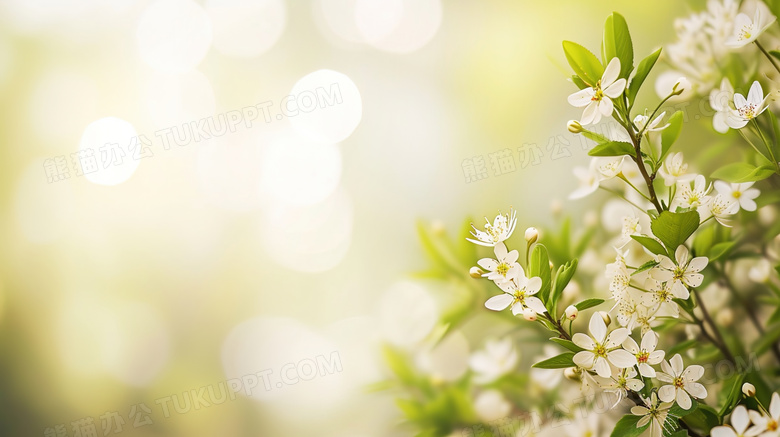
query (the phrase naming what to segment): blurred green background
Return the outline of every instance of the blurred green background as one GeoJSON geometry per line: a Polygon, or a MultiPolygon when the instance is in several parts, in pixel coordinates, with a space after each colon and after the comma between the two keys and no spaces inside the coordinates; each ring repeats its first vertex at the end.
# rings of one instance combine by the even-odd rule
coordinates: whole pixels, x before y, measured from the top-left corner
{"type": "Polygon", "coordinates": [[[117,411],[126,421],[121,435],[257,436],[405,436],[391,395],[366,393],[365,386],[380,379],[384,371],[378,352],[380,342],[415,332],[394,317],[407,311],[421,311],[416,301],[399,304],[395,298],[408,272],[422,267],[414,222],[420,217],[452,230],[468,216],[492,216],[511,205],[520,211],[519,228],[549,222],[556,203],[575,216],[587,211],[589,202],[564,200],[576,184],[570,168],[587,163],[586,151],[577,143],[569,148],[572,156],[554,160],[546,146],[551,136],[566,135],[566,121],[581,115],[565,101],[572,91],[559,42],[569,38],[597,50],[604,18],[615,9],[627,18],[638,58],[674,39],[673,18],[691,11],[685,2],[515,2],[319,0],[207,1],[4,0],[0,5],[0,184],[2,251],[0,273],[0,435],[75,435],[73,422],[92,417],[101,436],[101,415],[117,411]],[[219,138],[162,149],[153,134],[161,129],[270,100],[276,109],[302,77],[324,69],[340,72],[359,90],[360,102],[346,92],[333,124],[360,122],[346,138],[322,144],[303,139],[293,117],[257,124],[219,138]],[[129,177],[104,186],[74,173],[72,159],[88,125],[105,117],[117,117],[154,141],[153,157],[141,159],[129,177]],[[165,417],[157,400],[267,369],[278,375],[284,364],[325,356],[336,350],[343,370],[306,381],[165,417]],[[508,148],[516,159],[523,144],[537,144],[543,153],[537,164],[496,176],[487,155],[508,148]],[[45,161],[65,156],[71,177],[49,183],[45,161]],[[488,177],[467,183],[464,160],[483,155],[488,177]],[[150,407],[153,424],[135,427],[129,411],[138,403],[150,407]]]}

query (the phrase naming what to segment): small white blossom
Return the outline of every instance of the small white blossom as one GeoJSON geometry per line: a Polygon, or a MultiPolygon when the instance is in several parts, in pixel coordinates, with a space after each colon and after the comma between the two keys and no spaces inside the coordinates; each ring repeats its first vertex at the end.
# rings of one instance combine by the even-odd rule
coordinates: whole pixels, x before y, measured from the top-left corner
{"type": "Polygon", "coordinates": [[[576,200],[587,196],[595,192],[599,187],[600,176],[596,169],[596,161],[594,158],[590,163],[589,167],[587,168],[579,166],[574,168],[572,171],[578,181],[578,188],[568,196],[570,200],[576,200]]]}
{"type": "Polygon", "coordinates": [[[731,415],[731,426],[722,426],[714,427],[711,431],[711,437],[745,437],[750,424],[750,420],[748,412],[745,406],[739,404],[733,411],[731,415]]]}
{"type": "Polygon", "coordinates": [[[658,339],[658,335],[651,330],[642,335],[641,346],[638,345],[633,338],[629,337],[623,342],[623,347],[630,352],[635,355],[638,363],[639,373],[645,377],[653,378],[657,375],[654,368],[650,366],[659,364],[664,360],[665,352],[662,350],[656,350],[658,339]]]}
{"type": "Polygon", "coordinates": [[[659,404],[658,397],[654,391],[649,398],[644,398],[640,396],[645,406],[635,406],[631,408],[631,413],[637,416],[641,416],[641,419],[637,422],[637,427],[643,427],[650,424],[649,433],[649,437],[662,437],[664,434],[664,425],[666,421],[673,403],[669,402],[664,402],[659,404]]]}
{"type": "MultiPolygon", "coordinates": [[[[732,198],[728,198],[720,193],[712,197],[705,209],[709,210],[710,214],[722,225],[729,227],[731,226],[727,218],[736,214],[739,210],[739,203],[732,198]]],[[[703,215],[700,219],[706,220],[703,215]]]]}
{"type": "Polygon", "coordinates": [[[601,79],[595,84],[570,95],[567,102],[576,107],[585,107],[581,121],[581,124],[586,125],[599,122],[602,116],[607,117],[611,116],[614,108],[612,100],[621,96],[626,88],[626,79],[622,78],[618,79],[621,68],[620,61],[616,56],[609,63],[604,71],[601,79]]]}
{"type": "Polygon", "coordinates": [[[608,378],[597,377],[598,385],[607,392],[614,393],[617,398],[612,407],[613,408],[628,396],[629,391],[637,392],[644,387],[644,383],[640,380],[635,378],[638,374],[634,368],[628,368],[624,369],[613,369],[612,375],[608,378]]]}
{"type": "Polygon", "coordinates": [[[518,266],[519,270],[518,274],[512,279],[498,285],[505,293],[489,298],[485,304],[486,308],[496,311],[501,311],[511,306],[513,315],[517,315],[529,309],[537,313],[542,313],[546,312],[544,305],[538,297],[534,296],[541,288],[542,282],[540,277],[526,278],[525,274],[521,266],[518,266]]]}
{"type": "Polygon", "coordinates": [[[678,152],[667,156],[663,164],[659,169],[659,174],[663,179],[666,186],[670,186],[674,185],[678,182],[682,182],[687,183],[693,180],[697,176],[694,174],[687,174],[688,166],[684,161],[682,152],[678,152]]]}
{"type": "Polygon", "coordinates": [[[472,223],[472,235],[475,239],[467,238],[467,241],[480,245],[490,247],[494,246],[508,239],[512,234],[515,228],[517,221],[517,212],[512,208],[509,213],[505,215],[500,214],[496,216],[492,225],[486,217],[485,231],[479,231],[472,223]]]}
{"type": "Polygon", "coordinates": [[[780,432],[780,395],[777,393],[773,393],[769,408],[768,415],[762,414],[755,411],[749,411],[749,416],[754,425],[748,430],[747,434],[752,436],[757,435],[761,437],[776,437],[780,432]]]}
{"type": "Polygon", "coordinates": [[[696,209],[700,206],[705,205],[709,202],[710,198],[708,194],[711,190],[711,185],[707,185],[703,175],[696,175],[693,181],[693,187],[689,182],[678,181],[677,186],[677,192],[669,208],[673,210],[679,207],[696,209]]]}
{"type": "Polygon", "coordinates": [[[736,16],[734,27],[734,33],[725,43],[728,47],[737,48],[742,47],[754,41],[770,26],[776,21],[776,17],[770,14],[765,16],[761,8],[757,6],[753,20],[748,15],[741,13],[736,16]]]}
{"type": "Polygon", "coordinates": [[[730,127],[726,122],[728,115],[733,108],[731,104],[734,94],[734,90],[728,78],[724,77],[721,82],[720,89],[714,89],[710,92],[709,99],[710,105],[716,112],[713,118],[713,126],[716,131],[720,133],[726,133],[730,127]]]}
{"type": "Polygon", "coordinates": [[[665,282],[659,281],[655,281],[654,285],[649,288],[648,292],[643,295],[643,304],[648,307],[652,308],[663,315],[668,315],[675,318],[679,317],[679,309],[677,303],[673,300],[674,298],[687,299],[689,295],[688,290],[683,288],[685,294],[681,293],[679,288],[674,288],[671,281],[665,282]]]}
{"type": "Polygon", "coordinates": [[[510,414],[512,407],[511,403],[507,400],[499,390],[486,390],[477,395],[473,404],[474,410],[479,418],[485,422],[492,422],[506,417],[510,414]]]}
{"type": "Polygon", "coordinates": [[[496,380],[502,376],[511,372],[516,368],[519,358],[519,354],[511,338],[507,337],[500,340],[492,339],[488,340],[485,344],[485,348],[473,353],[469,360],[470,368],[474,371],[475,375],[474,381],[480,384],[489,383],[496,380]]]}
{"type": "Polygon", "coordinates": [[[641,234],[642,228],[639,222],[639,218],[634,215],[630,216],[623,216],[623,224],[622,228],[621,235],[617,242],[617,247],[622,248],[632,240],[631,236],[641,234]]]}
{"type": "Polygon", "coordinates": [[[610,364],[622,369],[636,365],[636,359],[632,354],[621,347],[622,342],[628,337],[629,331],[625,328],[618,328],[608,334],[606,324],[599,313],[593,313],[589,325],[590,336],[580,333],[575,333],[572,340],[576,345],[584,349],[573,356],[574,363],[584,368],[594,369],[599,376],[606,378],[611,376],[610,364]]]}
{"type": "Polygon", "coordinates": [[[690,409],[692,405],[691,398],[702,399],[707,397],[707,390],[703,385],[697,382],[704,374],[704,368],[699,365],[692,365],[685,369],[681,355],[677,354],[669,361],[664,361],[660,363],[663,371],[657,374],[657,379],[668,384],[661,387],[658,392],[660,399],[665,402],[671,402],[676,400],[677,404],[682,408],[686,410],[690,409]]]}
{"type": "Polygon", "coordinates": [[[709,261],[707,257],[696,257],[689,260],[689,251],[685,245],[680,245],[675,252],[675,261],[665,256],[660,256],[660,264],[654,275],[657,280],[664,282],[672,282],[671,291],[677,298],[686,299],[689,297],[689,288],[694,288],[700,286],[703,280],[703,276],[700,272],[706,267],[709,261]]]}
{"type": "Polygon", "coordinates": [[[522,273],[522,268],[517,261],[519,257],[519,253],[516,249],[508,252],[505,244],[501,242],[495,245],[494,250],[497,259],[485,258],[481,259],[477,262],[479,266],[487,271],[483,276],[500,284],[514,278],[517,273],[522,273]]]}
{"type": "Polygon", "coordinates": [[[602,157],[594,158],[596,169],[600,177],[600,181],[603,181],[611,179],[621,173],[625,156],[621,156],[617,157],[602,157]]]}
{"type": "Polygon", "coordinates": [[[727,125],[734,129],[740,129],[767,109],[767,100],[769,96],[764,96],[762,87],[758,81],[754,81],[749,91],[747,98],[739,93],[734,93],[734,109],[729,110],[726,120],[727,125]]]}
{"type": "Polygon", "coordinates": [[[732,183],[730,184],[723,181],[715,181],[714,186],[715,190],[726,198],[735,200],[739,205],[740,208],[746,211],[755,211],[757,207],[755,200],[760,194],[759,190],[755,188],[752,188],[754,182],[739,183],[732,183]]]}
{"type": "Polygon", "coordinates": [[[634,118],[634,124],[638,131],[642,131],[644,129],[644,133],[653,132],[657,132],[661,131],[665,129],[669,126],[669,123],[659,127],[666,113],[665,110],[648,124],[649,118],[647,115],[639,114],[634,118]]]}

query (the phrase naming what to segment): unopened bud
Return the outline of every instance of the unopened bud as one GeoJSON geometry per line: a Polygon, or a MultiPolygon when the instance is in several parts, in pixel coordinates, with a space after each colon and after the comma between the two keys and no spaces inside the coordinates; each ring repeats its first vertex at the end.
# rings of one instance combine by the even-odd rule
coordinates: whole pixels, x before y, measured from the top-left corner
{"type": "Polygon", "coordinates": [[[746,382],[742,386],[742,391],[745,396],[750,397],[754,397],[756,393],[756,389],[754,385],[746,382]]]}
{"type": "Polygon", "coordinates": [[[675,83],[672,89],[672,94],[679,95],[683,93],[687,89],[691,87],[691,83],[688,79],[684,77],[679,77],[675,83]]]}
{"type": "Polygon", "coordinates": [[[571,368],[566,368],[564,371],[564,375],[567,379],[571,380],[576,381],[580,379],[580,372],[578,368],[574,367],[569,367],[571,368]]]}
{"type": "Polygon", "coordinates": [[[575,120],[570,120],[567,124],[567,128],[569,132],[577,134],[577,133],[581,133],[583,130],[582,126],[580,122],[575,120]]]}
{"type": "Polygon", "coordinates": [[[484,273],[484,271],[479,268],[480,267],[474,266],[470,268],[469,273],[472,278],[481,278],[484,273]]]}
{"type": "Polygon", "coordinates": [[[578,310],[575,305],[570,305],[566,308],[565,313],[565,315],[567,319],[571,320],[575,320],[577,318],[578,314],[578,310]]]}
{"type": "Polygon", "coordinates": [[[526,229],[525,234],[525,240],[526,240],[528,244],[532,244],[536,242],[538,240],[539,234],[538,230],[534,227],[530,227],[526,229]]]}
{"type": "Polygon", "coordinates": [[[552,261],[547,261],[549,262],[549,266],[551,271],[554,270],[554,263],[553,265],[552,261]]]}
{"type": "Polygon", "coordinates": [[[603,311],[599,311],[599,314],[603,320],[606,325],[609,326],[611,323],[611,318],[608,313],[603,311]]]}
{"type": "Polygon", "coordinates": [[[531,321],[536,321],[537,317],[537,313],[533,310],[529,308],[527,308],[523,311],[523,315],[526,320],[531,321]]]}

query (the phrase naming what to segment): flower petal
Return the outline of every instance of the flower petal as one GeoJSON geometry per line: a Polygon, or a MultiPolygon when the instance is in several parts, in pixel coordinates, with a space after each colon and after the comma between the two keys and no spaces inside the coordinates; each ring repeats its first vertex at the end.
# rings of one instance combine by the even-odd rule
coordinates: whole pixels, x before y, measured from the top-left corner
{"type": "Polygon", "coordinates": [[[691,365],[683,371],[682,376],[683,380],[687,382],[694,382],[699,380],[703,376],[705,371],[703,367],[699,365],[691,365]]]}
{"type": "Polygon", "coordinates": [[[685,384],[685,390],[692,396],[699,399],[703,399],[707,397],[707,390],[702,384],[693,382],[695,383],[691,383],[685,384]]]}
{"type": "Polygon", "coordinates": [[[592,368],[596,357],[595,354],[589,351],[581,351],[574,355],[573,360],[574,363],[583,368],[588,369],[592,368]]]}
{"type": "Polygon", "coordinates": [[[621,70],[621,64],[619,58],[615,57],[610,60],[610,61],[605,69],[601,79],[601,83],[602,87],[608,87],[614,82],[615,82],[619,75],[621,70]]]}
{"type": "Polygon", "coordinates": [[[525,298],[525,302],[526,306],[530,308],[539,314],[545,313],[547,311],[543,303],[539,298],[532,296],[525,298]]]}
{"type": "Polygon", "coordinates": [[[500,295],[494,296],[489,299],[485,303],[485,307],[491,310],[496,311],[500,311],[505,309],[514,301],[514,297],[505,293],[500,295]]]}
{"type": "Polygon", "coordinates": [[[689,410],[691,408],[692,404],[691,398],[689,394],[684,390],[677,390],[676,396],[676,400],[679,406],[685,410],[689,410]]]}
{"type": "Polygon", "coordinates": [[[673,385],[665,385],[660,388],[658,392],[658,397],[664,402],[672,402],[675,398],[675,394],[676,390],[673,385]]]}
{"type": "Polygon", "coordinates": [[[658,336],[655,332],[649,331],[644,334],[641,340],[641,348],[646,351],[651,352],[655,350],[657,346],[658,336]]]}
{"type": "Polygon", "coordinates": [[[684,369],[684,366],[682,358],[680,354],[677,354],[669,361],[670,363],[675,376],[680,376],[684,369]]]}
{"type": "Polygon", "coordinates": [[[572,106],[577,107],[583,107],[587,105],[592,102],[592,98],[595,93],[592,87],[588,87],[572,94],[568,96],[568,101],[572,106]]]}
{"type": "Polygon", "coordinates": [[[620,97],[623,93],[626,87],[626,83],[627,83],[626,79],[622,78],[616,81],[610,85],[603,89],[603,93],[607,96],[614,99],[620,97]]]}
{"type": "Polygon", "coordinates": [[[581,333],[575,333],[572,338],[572,342],[578,346],[582,348],[587,350],[591,350],[595,349],[596,345],[592,338],[585,334],[581,333]]]}
{"type": "Polygon", "coordinates": [[[617,367],[622,369],[631,367],[637,365],[636,357],[629,352],[623,349],[618,349],[607,353],[607,356],[610,362],[617,367]]]}
{"type": "Polygon", "coordinates": [[[604,378],[609,378],[611,375],[611,370],[609,364],[605,358],[601,357],[596,357],[594,365],[595,367],[596,373],[600,376],[604,378]]]}
{"type": "Polygon", "coordinates": [[[599,313],[595,312],[592,316],[589,323],[589,330],[594,340],[598,343],[603,343],[607,333],[607,327],[604,321],[599,313]]]}

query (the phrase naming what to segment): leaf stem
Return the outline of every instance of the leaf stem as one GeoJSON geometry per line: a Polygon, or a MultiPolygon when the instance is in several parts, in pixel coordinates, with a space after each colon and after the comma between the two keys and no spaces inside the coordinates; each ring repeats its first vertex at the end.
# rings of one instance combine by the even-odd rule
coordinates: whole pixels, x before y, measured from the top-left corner
{"type": "Polygon", "coordinates": [[[762,53],[764,54],[778,72],[780,72],[780,68],[777,64],[773,58],[765,49],[759,42],[757,39],[754,42],[762,53]]]}

